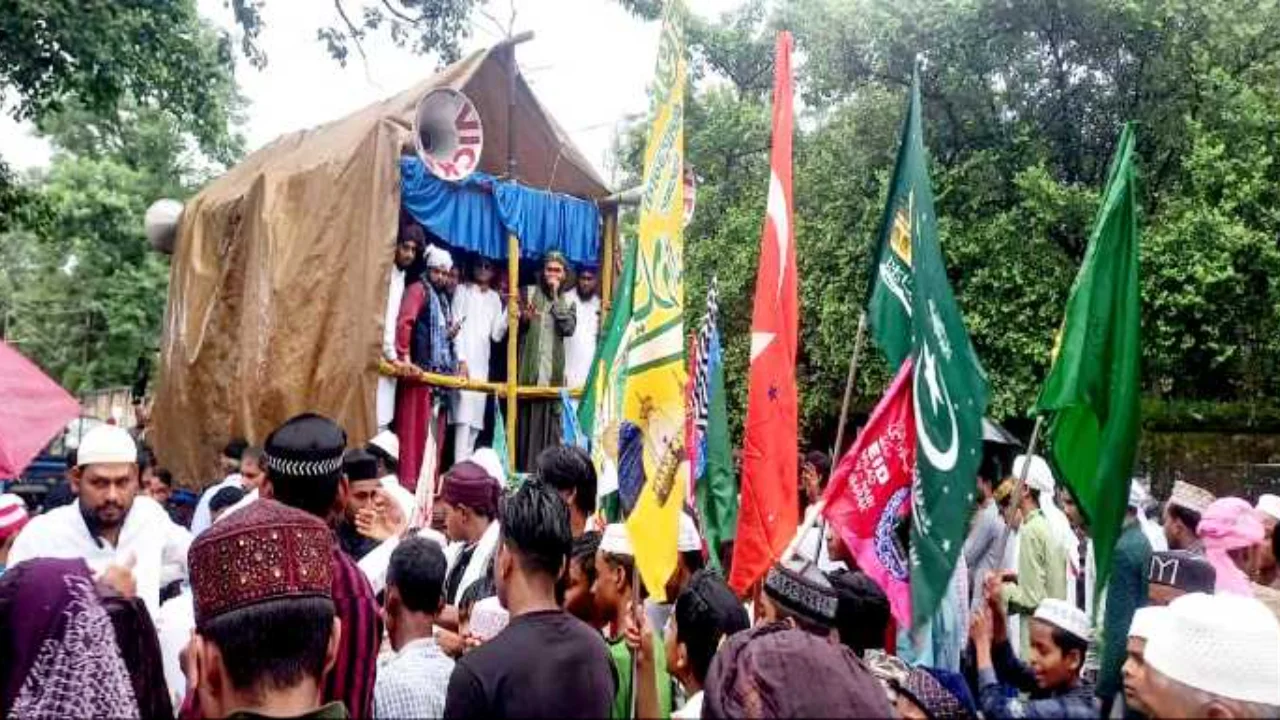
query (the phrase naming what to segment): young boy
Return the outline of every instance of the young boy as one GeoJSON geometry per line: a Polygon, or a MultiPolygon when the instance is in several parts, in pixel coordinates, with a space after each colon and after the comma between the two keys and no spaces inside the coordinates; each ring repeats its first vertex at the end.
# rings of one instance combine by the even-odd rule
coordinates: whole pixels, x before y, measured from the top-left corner
{"type": "Polygon", "coordinates": [[[597,630],[602,630],[605,623],[597,611],[592,591],[592,586],[596,578],[596,555],[600,542],[600,532],[589,531],[574,539],[564,591],[564,610],[597,630]]]}
{"type": "Polygon", "coordinates": [[[682,685],[689,699],[681,709],[671,713],[672,718],[700,718],[702,709],[702,691],[711,662],[720,644],[726,638],[750,626],[744,606],[720,577],[708,570],[701,570],[695,573],[677,598],[665,631],[665,652],[668,672],[682,685]]]}
{"type": "Polygon", "coordinates": [[[1029,664],[1024,664],[1015,657],[1009,644],[1006,618],[1000,602],[989,597],[987,607],[974,614],[969,635],[975,646],[978,672],[979,703],[986,718],[1096,718],[1099,713],[1092,685],[1079,677],[1091,635],[1088,619],[1083,612],[1065,601],[1050,598],[1040,601],[1030,622],[1029,664]],[[1005,686],[1030,694],[1028,700],[1007,691],[1005,686]]]}
{"type": "Polygon", "coordinates": [[[383,611],[388,633],[395,655],[379,665],[374,691],[373,714],[375,718],[419,717],[439,717],[443,714],[446,689],[455,663],[442,651],[432,635],[435,619],[443,607],[443,587],[446,570],[445,555],[434,541],[412,536],[400,544],[392,554],[386,576],[387,585],[383,611]]]}

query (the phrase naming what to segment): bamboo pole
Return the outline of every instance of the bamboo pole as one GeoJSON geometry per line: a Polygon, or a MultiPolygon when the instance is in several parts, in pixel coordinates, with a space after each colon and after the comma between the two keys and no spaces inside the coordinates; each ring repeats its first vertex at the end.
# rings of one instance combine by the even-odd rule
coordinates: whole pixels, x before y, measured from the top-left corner
{"type": "MultiPolygon", "coordinates": [[[[489,393],[504,398],[508,395],[508,384],[504,382],[481,381],[458,376],[426,372],[416,368],[398,367],[386,361],[379,364],[379,373],[386,376],[412,379],[422,383],[440,387],[489,393]]],[[[559,399],[561,390],[566,390],[571,397],[580,398],[586,390],[581,387],[518,386],[516,395],[520,398],[539,399],[559,399]]]]}
{"type": "Polygon", "coordinates": [[[603,222],[603,244],[600,262],[601,284],[601,319],[607,318],[611,307],[613,296],[612,292],[613,288],[614,255],[615,251],[618,225],[618,210],[616,206],[605,211],[603,222]]]}
{"type": "Polygon", "coordinates": [[[843,438],[853,391],[855,384],[861,355],[864,347],[867,322],[867,316],[864,308],[860,314],[853,352],[850,361],[838,424],[832,462],[834,467],[843,451],[843,438]]]}
{"type": "Polygon", "coordinates": [[[1037,416],[1035,424],[1025,453],[1026,459],[1010,496],[1011,500],[1009,507],[1005,514],[1006,528],[1006,536],[1010,532],[1012,517],[1019,507],[1021,495],[1028,475],[1031,462],[1037,451],[1043,423],[1043,416],[1037,416]]]}
{"type": "Polygon", "coordinates": [[[506,408],[505,414],[508,466],[514,472],[516,468],[516,450],[517,446],[516,427],[518,389],[518,350],[519,328],[519,242],[515,233],[508,233],[508,314],[506,408]]]}

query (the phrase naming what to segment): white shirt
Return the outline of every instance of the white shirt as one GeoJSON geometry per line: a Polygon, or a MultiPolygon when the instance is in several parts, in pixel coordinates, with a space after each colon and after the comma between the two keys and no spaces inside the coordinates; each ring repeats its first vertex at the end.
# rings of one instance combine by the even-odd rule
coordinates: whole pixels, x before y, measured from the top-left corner
{"type": "MultiPolygon", "coordinates": [[[[405,273],[393,264],[390,276],[386,307],[384,313],[384,321],[382,341],[382,356],[391,362],[397,359],[395,347],[396,325],[405,286],[405,273]]],[[[394,378],[379,375],[376,396],[376,421],[379,429],[384,429],[392,422],[394,411],[396,382],[394,378]]]]}
{"type": "Polygon", "coordinates": [[[154,621],[158,637],[165,680],[174,709],[180,708],[184,700],[186,689],[186,679],[181,667],[180,656],[191,640],[191,635],[195,627],[193,599],[190,588],[184,587],[180,594],[161,605],[159,612],[154,621]]]}
{"type": "Polygon", "coordinates": [[[671,712],[671,717],[686,720],[699,720],[702,716],[703,692],[700,690],[690,697],[684,706],[679,709],[671,712]]]}
{"type": "MultiPolygon", "coordinates": [[[[459,363],[466,363],[469,378],[475,380],[488,380],[491,342],[500,342],[507,334],[507,318],[499,292],[491,289],[483,290],[477,285],[469,283],[458,287],[454,295],[452,305],[453,321],[461,323],[458,333],[453,340],[455,353],[459,363]]],[[[486,393],[472,391],[459,391],[451,423],[464,424],[474,428],[483,428],[486,393]]]]}
{"type": "Polygon", "coordinates": [[[574,310],[576,317],[575,332],[565,340],[565,381],[567,388],[580,387],[585,384],[590,371],[596,348],[600,321],[601,302],[598,294],[585,301],[579,295],[576,287],[566,293],[566,298],[574,310]]]}
{"type": "Polygon", "coordinates": [[[449,680],[454,668],[454,661],[445,654],[431,636],[413,640],[405,644],[394,656],[379,662],[374,690],[373,718],[438,718],[443,716],[449,680]]]}
{"type": "Polygon", "coordinates": [[[137,596],[144,601],[152,618],[158,617],[160,588],[167,583],[187,577],[187,553],[192,540],[191,534],[171,520],[164,508],[151,498],[139,495],[135,498],[119,533],[118,546],[114,547],[105,539],[92,536],[81,514],[78,501],[34,517],[16,538],[7,560],[10,567],[31,558],[81,558],[96,575],[112,564],[126,566],[132,560],[137,596]]]}
{"type": "Polygon", "coordinates": [[[212,522],[211,512],[209,506],[212,497],[221,489],[227,487],[243,488],[243,484],[239,473],[232,473],[219,483],[205,490],[199,499],[196,509],[193,514],[190,530],[193,537],[197,537],[211,526],[212,522]]]}

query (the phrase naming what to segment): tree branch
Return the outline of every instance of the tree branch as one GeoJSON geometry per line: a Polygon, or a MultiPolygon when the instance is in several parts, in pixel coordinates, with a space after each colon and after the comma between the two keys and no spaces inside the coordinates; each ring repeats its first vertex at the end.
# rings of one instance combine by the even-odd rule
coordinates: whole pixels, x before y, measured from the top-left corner
{"type": "Polygon", "coordinates": [[[347,27],[352,41],[355,45],[361,57],[367,81],[373,84],[367,56],[363,48],[360,38],[362,33],[349,18],[342,4],[342,0],[334,0],[334,6],[347,27]]]}
{"type": "Polygon", "coordinates": [[[425,15],[414,18],[395,9],[388,0],[381,0],[382,5],[385,7],[390,14],[404,22],[415,25],[420,22],[425,18],[425,15]]]}

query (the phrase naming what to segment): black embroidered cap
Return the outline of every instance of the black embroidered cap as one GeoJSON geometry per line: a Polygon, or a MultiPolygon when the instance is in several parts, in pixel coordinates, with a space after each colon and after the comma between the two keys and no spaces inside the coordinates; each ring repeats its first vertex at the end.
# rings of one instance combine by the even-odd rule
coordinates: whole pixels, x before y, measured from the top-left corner
{"type": "Polygon", "coordinates": [[[808,558],[794,557],[784,561],[775,562],[766,575],[764,586],[765,593],[775,602],[792,612],[824,626],[835,627],[838,605],[838,594],[822,572],[808,558]]]}

